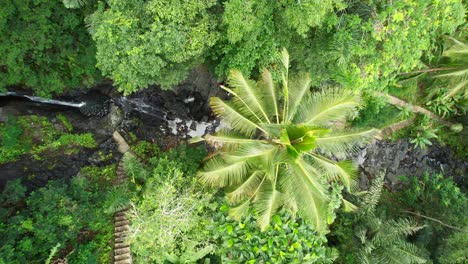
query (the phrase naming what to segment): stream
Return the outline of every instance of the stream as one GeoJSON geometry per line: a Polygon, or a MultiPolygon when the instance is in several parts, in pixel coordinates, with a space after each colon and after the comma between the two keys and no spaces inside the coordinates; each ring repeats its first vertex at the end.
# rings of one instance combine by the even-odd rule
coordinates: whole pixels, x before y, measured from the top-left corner
{"type": "MultiPolygon", "coordinates": [[[[140,140],[158,143],[164,150],[173,147],[183,140],[215,132],[220,122],[212,116],[207,106],[207,97],[209,93],[201,94],[185,88],[179,89],[175,92],[162,90],[156,87],[149,88],[128,96],[119,95],[112,86],[107,86],[73,96],[48,99],[12,91],[0,94],[0,122],[6,122],[8,116],[36,115],[48,117],[52,122],[57,122],[57,113],[66,116],[74,126],[77,133],[91,132],[99,145],[94,149],[80,149],[78,153],[45,158],[39,161],[26,155],[18,161],[0,165],[0,190],[8,180],[20,178],[30,191],[45,185],[50,180],[63,178],[67,179],[77,174],[81,167],[90,165],[103,166],[115,163],[121,158],[111,134],[116,130],[128,137],[130,132],[140,140]],[[108,155],[108,159],[101,158],[108,155]]],[[[453,176],[456,182],[464,189],[468,189],[467,174],[468,162],[457,158],[449,148],[436,144],[425,150],[416,149],[406,140],[391,142],[385,141],[375,141],[365,147],[353,160],[360,168],[359,182],[362,188],[367,188],[372,177],[380,171],[385,170],[387,185],[391,188],[399,188],[399,177],[404,175],[420,177],[424,172],[435,173],[443,172],[447,176],[453,176]]]]}
{"type": "Polygon", "coordinates": [[[180,89],[177,95],[171,91],[164,91],[154,87],[134,94],[130,96],[123,96],[109,91],[114,91],[113,87],[100,87],[85,93],[73,96],[48,99],[12,91],[0,94],[0,122],[6,122],[9,116],[37,115],[47,117],[52,124],[56,123],[58,114],[64,115],[74,127],[74,133],[82,133],[91,132],[94,136],[98,145],[96,149],[80,149],[78,153],[45,158],[39,161],[25,154],[20,160],[0,165],[0,190],[8,180],[19,178],[23,179],[25,185],[31,190],[43,186],[50,180],[62,178],[69,178],[77,174],[81,167],[90,165],[103,166],[112,164],[119,160],[121,154],[117,152],[117,148],[112,138],[112,133],[117,130],[127,137],[131,133],[139,139],[157,143],[164,148],[170,148],[178,144],[182,140],[214,132],[219,122],[210,113],[201,95],[187,89],[180,89]],[[103,160],[106,155],[113,158],[103,160]]]}

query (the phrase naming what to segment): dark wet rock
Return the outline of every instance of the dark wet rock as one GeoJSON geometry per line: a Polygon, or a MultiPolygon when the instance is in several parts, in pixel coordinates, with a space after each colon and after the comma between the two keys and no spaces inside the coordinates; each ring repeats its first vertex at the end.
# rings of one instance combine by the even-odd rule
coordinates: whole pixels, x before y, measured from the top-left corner
{"type": "Polygon", "coordinates": [[[464,189],[468,188],[468,178],[464,175],[468,175],[468,161],[458,158],[448,147],[444,147],[437,143],[430,147],[424,150],[417,148],[406,140],[399,140],[394,142],[384,141],[376,141],[368,146],[361,154],[360,160],[361,166],[360,183],[362,188],[367,188],[369,180],[381,171],[385,171],[388,186],[394,189],[400,188],[400,176],[416,177],[420,177],[425,173],[433,174],[437,173],[441,173],[446,176],[453,177],[455,182],[464,189]]]}
{"type": "Polygon", "coordinates": [[[112,137],[109,137],[109,138],[99,145],[99,147],[89,156],[87,162],[88,160],[89,165],[98,166],[105,166],[118,163],[122,155],[121,154],[118,150],[118,145],[112,137]]]}
{"type": "Polygon", "coordinates": [[[27,187],[28,191],[31,191],[46,185],[49,180],[64,179],[69,179],[74,176],[79,172],[80,168],[88,164],[87,160],[93,150],[85,149],[81,149],[77,154],[63,155],[55,155],[52,157],[44,157],[40,160],[37,160],[30,156],[26,155],[19,160],[15,162],[0,165],[0,188],[1,190],[8,180],[21,179],[24,185],[27,187]]]}
{"type": "Polygon", "coordinates": [[[82,101],[86,103],[85,105],[79,108],[79,111],[83,114],[87,116],[95,116],[102,117],[106,116],[109,112],[109,108],[111,99],[108,97],[98,92],[94,91],[84,96],[83,95],[82,101]]]}

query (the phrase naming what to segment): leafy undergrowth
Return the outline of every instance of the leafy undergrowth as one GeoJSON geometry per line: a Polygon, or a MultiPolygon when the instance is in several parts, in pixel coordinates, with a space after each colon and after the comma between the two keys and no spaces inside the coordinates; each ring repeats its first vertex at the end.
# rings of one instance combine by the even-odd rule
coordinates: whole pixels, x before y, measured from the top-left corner
{"type": "Polygon", "coordinates": [[[111,184],[112,177],[108,177],[112,168],[106,167],[102,169],[94,168],[84,169],[81,175],[74,177],[69,183],[62,180],[51,181],[44,187],[38,189],[27,195],[25,187],[18,180],[10,181],[0,196],[0,223],[0,263],[28,263],[32,260],[44,262],[53,248],[58,248],[54,258],[68,258],[69,263],[109,263],[112,248],[113,228],[113,219],[111,215],[105,213],[105,202],[103,198],[108,191],[111,184]]]}
{"type": "Polygon", "coordinates": [[[37,160],[41,160],[43,156],[47,156],[57,154],[63,155],[77,153],[81,147],[88,148],[92,148],[96,147],[96,143],[91,133],[76,134],[72,134],[73,128],[68,120],[62,115],[58,116],[59,123],[51,123],[48,118],[34,115],[22,116],[17,118],[13,117],[9,117],[6,123],[0,125],[0,136],[1,140],[0,151],[0,164],[18,160],[21,156],[26,154],[30,155],[37,160]]]}

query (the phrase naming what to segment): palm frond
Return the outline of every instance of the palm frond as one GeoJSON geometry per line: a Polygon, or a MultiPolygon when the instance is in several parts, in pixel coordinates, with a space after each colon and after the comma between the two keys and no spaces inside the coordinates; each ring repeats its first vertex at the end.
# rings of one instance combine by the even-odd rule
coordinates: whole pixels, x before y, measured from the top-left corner
{"type": "Polygon", "coordinates": [[[281,170],[279,181],[281,189],[286,191],[289,196],[293,199],[297,206],[299,214],[307,221],[313,225],[320,232],[326,231],[328,212],[328,199],[325,193],[322,183],[316,183],[316,185],[311,182],[309,173],[304,173],[304,171],[297,166],[287,164],[285,170],[281,170]],[[288,175],[281,175],[282,173],[286,173],[288,175]],[[315,186],[319,184],[319,187],[315,186]]]}
{"type": "Polygon", "coordinates": [[[280,55],[280,61],[284,68],[281,75],[282,81],[282,89],[284,98],[283,103],[282,118],[280,119],[284,122],[287,118],[288,116],[289,102],[289,95],[288,82],[289,76],[288,78],[289,70],[289,55],[286,49],[283,49],[280,55]]]}
{"type": "Polygon", "coordinates": [[[242,218],[248,214],[250,205],[250,198],[239,205],[230,208],[229,211],[229,216],[238,221],[241,221],[242,218]]]}
{"type": "Polygon", "coordinates": [[[414,234],[420,230],[425,227],[417,224],[415,220],[411,218],[401,218],[397,220],[392,219],[385,222],[382,227],[383,230],[386,230],[386,232],[382,232],[382,240],[379,240],[376,235],[376,239],[381,243],[385,240],[385,243],[398,240],[398,238],[403,238],[414,234]]]}
{"type": "Polygon", "coordinates": [[[107,194],[105,198],[104,206],[104,212],[107,214],[113,214],[118,211],[122,210],[128,207],[131,201],[131,194],[127,187],[128,186],[120,186],[116,187],[112,187],[112,188],[107,194]]]}
{"type": "Polygon", "coordinates": [[[412,244],[405,241],[399,241],[401,246],[393,245],[388,246],[384,248],[379,248],[372,253],[374,259],[378,260],[378,263],[387,264],[406,264],[425,263],[428,261],[421,257],[421,253],[419,249],[418,249],[412,244]]]}
{"type": "Polygon", "coordinates": [[[423,257],[425,255],[420,248],[419,248],[414,244],[408,242],[404,240],[400,240],[395,246],[395,250],[393,250],[397,253],[396,256],[398,256],[404,259],[404,263],[416,263],[420,264],[428,262],[427,261],[427,259],[423,257]]]}
{"type": "Polygon", "coordinates": [[[255,194],[258,189],[265,178],[265,174],[261,171],[256,170],[249,177],[249,178],[239,185],[235,187],[233,191],[226,193],[227,198],[230,203],[238,203],[238,202],[247,198],[252,198],[255,194]]]}
{"type": "Polygon", "coordinates": [[[126,173],[130,179],[146,180],[149,176],[150,175],[150,171],[146,169],[144,165],[140,162],[138,160],[134,155],[129,152],[126,152],[123,156],[122,160],[123,162],[125,174],[126,173]]]}
{"type": "Polygon", "coordinates": [[[250,110],[254,116],[256,116],[261,123],[264,122],[270,123],[270,120],[265,110],[264,102],[262,94],[260,93],[255,81],[245,79],[243,75],[240,71],[236,70],[232,70],[228,78],[228,82],[231,87],[233,87],[234,95],[238,97],[244,104],[246,108],[250,110]]]}
{"type": "Polygon", "coordinates": [[[463,97],[466,98],[467,98],[467,95],[466,88],[468,84],[468,80],[466,80],[462,82],[457,84],[456,86],[450,89],[448,93],[444,96],[442,100],[447,100],[447,99],[452,97],[460,92],[463,92],[463,97]]]}
{"type": "Polygon", "coordinates": [[[260,188],[255,200],[254,207],[256,208],[258,215],[257,222],[263,232],[269,225],[272,215],[277,212],[280,207],[284,204],[285,198],[284,194],[275,189],[273,185],[270,181],[264,181],[260,188]]]}
{"type": "Polygon", "coordinates": [[[263,97],[265,101],[265,110],[270,117],[273,117],[277,124],[279,124],[279,117],[280,119],[279,112],[278,101],[277,94],[275,86],[273,82],[273,78],[271,72],[264,68],[261,75],[261,79],[258,83],[258,87],[263,91],[263,97]]]}
{"type": "Polygon", "coordinates": [[[214,135],[207,134],[204,138],[205,141],[211,145],[215,144],[219,144],[237,146],[246,144],[259,143],[266,143],[268,142],[264,140],[252,139],[246,137],[246,136],[239,133],[235,133],[234,131],[226,129],[221,129],[214,135]]]}
{"type": "Polygon", "coordinates": [[[468,68],[464,67],[466,68],[462,68],[455,70],[453,70],[447,73],[440,74],[435,76],[437,78],[454,78],[458,80],[467,80],[468,78],[468,68]]]}
{"type": "Polygon", "coordinates": [[[250,120],[244,116],[236,109],[230,104],[221,100],[222,99],[213,96],[210,100],[210,105],[214,113],[219,117],[223,119],[226,123],[230,125],[231,128],[236,130],[249,136],[253,135],[257,129],[263,130],[255,123],[250,120]]]}
{"type": "Polygon", "coordinates": [[[350,92],[343,89],[340,90],[336,89],[330,90],[323,90],[320,92],[315,93],[307,98],[300,106],[294,118],[294,123],[303,123],[308,125],[323,126],[327,127],[337,122],[342,122],[346,120],[346,117],[355,112],[360,102],[360,97],[350,92]]]}
{"type": "Polygon", "coordinates": [[[234,150],[225,155],[225,160],[229,162],[237,162],[242,160],[245,161],[253,158],[257,158],[261,156],[271,154],[279,148],[275,145],[269,144],[264,144],[260,142],[255,142],[248,144],[240,145],[234,150]]]}
{"type": "Polygon", "coordinates": [[[355,153],[360,150],[359,145],[366,143],[380,133],[380,130],[376,129],[370,129],[370,130],[351,133],[342,133],[334,134],[318,137],[316,141],[317,147],[322,151],[329,153],[340,154],[355,153]]]}
{"type": "Polygon", "coordinates": [[[366,194],[362,199],[360,203],[360,207],[362,208],[362,212],[365,214],[374,213],[376,207],[380,199],[384,182],[385,176],[385,172],[381,172],[377,174],[377,175],[372,181],[372,183],[369,189],[366,194]]]}
{"type": "Polygon", "coordinates": [[[313,164],[320,168],[323,173],[323,176],[329,179],[334,179],[339,178],[348,191],[350,191],[352,183],[356,176],[356,169],[351,162],[347,161],[339,162],[335,162],[319,155],[312,154],[307,155],[312,158],[313,164]]]}
{"type": "Polygon", "coordinates": [[[466,43],[464,43],[453,38],[449,38],[456,44],[453,45],[448,49],[443,52],[443,56],[448,57],[452,60],[456,60],[455,61],[464,56],[468,55],[468,44],[466,43]]]}
{"type": "Polygon", "coordinates": [[[222,158],[218,157],[214,157],[206,163],[204,169],[197,174],[199,178],[201,183],[211,186],[222,187],[239,184],[248,176],[247,173],[249,166],[247,162],[242,160],[238,162],[234,163],[226,163],[222,158]]]}
{"type": "Polygon", "coordinates": [[[290,57],[288,51],[284,48],[283,48],[280,54],[280,61],[282,65],[283,66],[285,71],[288,72],[290,64],[290,57]]]}
{"type": "Polygon", "coordinates": [[[289,89],[289,101],[288,118],[283,122],[287,123],[292,120],[296,113],[300,104],[302,103],[305,96],[309,94],[310,92],[311,81],[310,77],[307,73],[306,75],[297,78],[292,82],[290,82],[288,87],[289,89]]]}

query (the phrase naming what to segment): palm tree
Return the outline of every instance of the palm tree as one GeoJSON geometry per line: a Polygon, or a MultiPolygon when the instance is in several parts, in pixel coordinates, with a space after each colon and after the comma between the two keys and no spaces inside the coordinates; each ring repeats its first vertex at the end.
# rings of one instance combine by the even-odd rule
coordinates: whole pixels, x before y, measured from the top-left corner
{"type": "Polygon", "coordinates": [[[349,190],[353,184],[355,169],[349,161],[336,162],[323,155],[327,153],[342,154],[357,150],[357,145],[368,140],[378,133],[376,129],[360,132],[345,133],[336,131],[356,109],[360,102],[360,97],[352,92],[338,89],[329,89],[314,93],[310,92],[311,80],[307,74],[290,80],[288,75],[289,55],[284,49],[281,54],[281,80],[278,88],[274,83],[272,75],[268,70],[263,70],[260,81],[246,80],[240,71],[233,70],[228,79],[229,88],[221,86],[234,97],[231,101],[224,101],[216,97],[210,98],[210,104],[213,111],[229,128],[221,129],[217,134],[204,136],[204,140],[210,144],[221,147],[213,157],[208,160],[198,175],[203,184],[215,187],[226,187],[228,200],[233,206],[230,212],[234,218],[239,219],[247,213],[249,207],[252,203],[258,214],[257,221],[263,231],[268,226],[271,216],[282,207],[289,208],[294,214],[297,210],[301,216],[312,224],[320,231],[326,231],[328,217],[334,211],[329,208],[330,182],[339,181],[349,190]]]}
{"type": "Polygon", "coordinates": [[[442,98],[445,100],[452,97],[457,94],[461,94],[465,100],[468,96],[466,89],[468,85],[468,45],[453,38],[449,38],[454,44],[448,49],[444,51],[442,55],[445,60],[441,65],[442,65],[444,69],[444,73],[439,74],[434,77],[439,78],[447,79],[450,87],[448,93],[442,98]]]}

